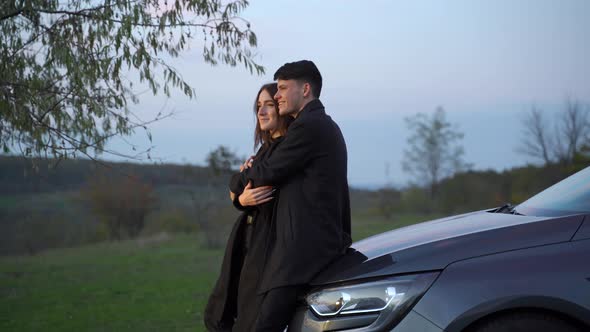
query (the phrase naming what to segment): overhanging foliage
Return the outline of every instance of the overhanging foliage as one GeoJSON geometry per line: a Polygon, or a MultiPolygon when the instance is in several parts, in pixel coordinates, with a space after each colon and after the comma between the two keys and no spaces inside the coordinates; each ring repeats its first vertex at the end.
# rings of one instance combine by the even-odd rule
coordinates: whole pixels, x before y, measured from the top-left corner
{"type": "Polygon", "coordinates": [[[128,104],[139,101],[134,91],[133,80],[126,77],[126,73],[138,73],[140,82],[148,85],[154,95],[161,92],[170,97],[171,89],[178,89],[191,99],[195,92],[175,69],[165,62],[165,58],[175,57],[188,48],[191,40],[199,39],[203,46],[203,58],[206,63],[215,64],[220,63],[232,66],[243,64],[250,72],[263,73],[265,69],[254,61],[252,51],[257,45],[256,35],[250,28],[250,24],[239,16],[249,3],[244,0],[226,2],[219,0],[105,0],[71,0],[66,2],[54,0],[7,0],[0,5],[0,145],[4,152],[17,151],[26,156],[53,156],[61,159],[83,154],[89,156],[104,152],[106,140],[117,135],[128,135],[138,128],[147,129],[146,125],[162,118],[162,113],[148,121],[129,111],[128,104]]]}

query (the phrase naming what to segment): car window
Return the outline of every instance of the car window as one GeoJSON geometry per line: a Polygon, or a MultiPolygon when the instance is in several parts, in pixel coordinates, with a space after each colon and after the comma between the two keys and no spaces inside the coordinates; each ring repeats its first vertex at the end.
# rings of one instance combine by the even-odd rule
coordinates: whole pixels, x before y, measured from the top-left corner
{"type": "Polygon", "coordinates": [[[585,213],[590,211],[590,166],[583,170],[561,181],[529,199],[516,207],[516,211],[522,214],[540,216],[556,216],[577,213],[585,213]]]}

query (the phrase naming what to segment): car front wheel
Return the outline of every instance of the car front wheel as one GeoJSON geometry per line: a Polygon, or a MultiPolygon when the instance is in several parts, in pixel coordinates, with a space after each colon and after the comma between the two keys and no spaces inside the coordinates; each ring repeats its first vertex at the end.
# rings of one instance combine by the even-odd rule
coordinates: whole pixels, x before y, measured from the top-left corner
{"type": "Polygon", "coordinates": [[[469,332],[535,332],[544,331],[567,332],[583,332],[583,328],[554,315],[545,313],[527,312],[519,312],[517,313],[506,314],[499,316],[486,319],[476,323],[464,331],[469,332]]]}

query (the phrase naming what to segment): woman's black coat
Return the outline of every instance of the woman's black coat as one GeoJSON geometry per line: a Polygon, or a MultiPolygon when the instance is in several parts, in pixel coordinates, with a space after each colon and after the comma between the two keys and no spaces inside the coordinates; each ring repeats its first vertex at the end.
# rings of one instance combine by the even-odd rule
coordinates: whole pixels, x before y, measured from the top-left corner
{"type": "Polygon", "coordinates": [[[242,242],[246,219],[249,215],[245,212],[240,214],[233,227],[228,240],[219,277],[207,303],[204,314],[204,322],[208,331],[229,332],[232,328],[236,311],[237,285],[237,281],[241,268],[239,248],[243,246],[242,242]]]}
{"type": "MultiPolygon", "coordinates": [[[[245,208],[240,205],[238,198],[243,191],[247,183],[246,170],[241,173],[235,174],[230,181],[230,190],[236,194],[234,204],[238,209],[243,211],[234,224],[228,240],[218,280],[209,298],[205,311],[204,320],[208,331],[231,331],[237,311],[237,307],[241,304],[241,312],[245,317],[237,322],[250,326],[254,322],[262,298],[254,296],[248,298],[246,303],[237,303],[238,297],[238,287],[242,293],[245,289],[247,294],[256,294],[267,254],[270,233],[272,226],[272,220],[277,193],[275,193],[275,200],[264,204],[262,206],[245,208]],[[247,253],[243,252],[245,238],[248,227],[251,227],[251,242],[247,253]],[[247,226],[246,222],[249,216],[254,220],[253,225],[247,226]]],[[[263,146],[258,152],[255,158],[254,164],[259,163],[268,158],[283,139],[282,137],[275,140],[268,146],[263,146]]]]}

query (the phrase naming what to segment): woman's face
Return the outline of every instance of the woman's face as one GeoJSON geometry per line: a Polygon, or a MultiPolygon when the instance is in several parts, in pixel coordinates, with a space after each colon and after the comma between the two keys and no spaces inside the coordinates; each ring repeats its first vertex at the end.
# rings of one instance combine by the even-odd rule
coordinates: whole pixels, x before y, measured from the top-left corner
{"type": "Polygon", "coordinates": [[[278,113],[271,95],[264,89],[260,94],[257,103],[257,117],[262,131],[268,131],[272,134],[274,131],[278,129],[278,113]]]}

